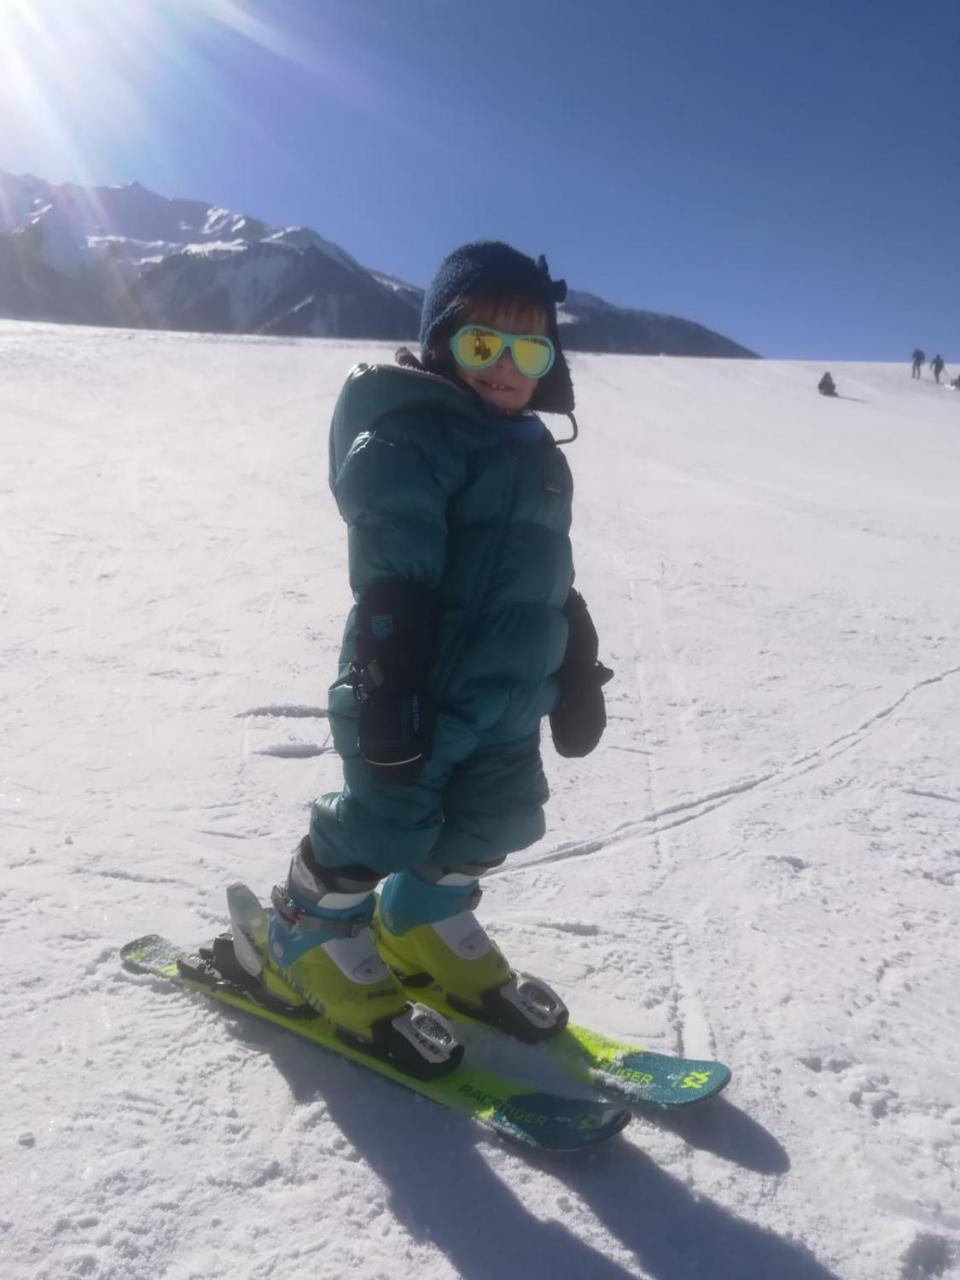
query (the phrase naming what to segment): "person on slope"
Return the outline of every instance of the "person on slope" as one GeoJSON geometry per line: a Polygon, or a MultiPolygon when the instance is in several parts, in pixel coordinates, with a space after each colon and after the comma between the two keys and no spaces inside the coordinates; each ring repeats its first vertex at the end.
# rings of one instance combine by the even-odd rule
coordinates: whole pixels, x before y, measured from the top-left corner
{"type": "Polygon", "coordinates": [[[532,1040],[563,1029],[567,1012],[548,987],[538,1007],[474,915],[481,876],[542,836],[548,788],[538,748],[542,716],[548,715],[559,754],[583,756],[596,747],[606,723],[602,686],[613,674],[598,662],[598,639],[585,603],[575,590],[570,539],[572,481],[567,461],[536,411],[572,415],[575,394],[559,339],[556,309],[567,288],[537,261],[498,241],[466,244],[445,258],[424,298],[420,334],[422,364],[409,352],[397,352],[402,367],[359,365],[351,371],[334,410],[330,439],[330,484],[348,532],[350,586],[356,603],[346,622],[339,673],[328,698],[333,742],[342,759],[343,788],[318,799],[266,927],[243,922],[243,906],[230,910],[249,960],[271,992],[292,1005],[302,1001],[326,1013],[342,1035],[417,1074],[439,1073],[459,1061],[459,1045],[440,1063],[420,1060],[406,994],[432,977],[450,1005],[532,1040]]]}
{"type": "Polygon", "coordinates": [[[920,348],[914,350],[912,357],[912,379],[921,379],[922,367],[925,361],[925,354],[920,348]]]}
{"type": "Polygon", "coordinates": [[[834,398],[837,394],[837,389],[833,379],[829,371],[826,371],[818,383],[818,392],[822,395],[834,398]]]}
{"type": "Polygon", "coordinates": [[[945,367],[945,364],[939,352],[930,363],[931,370],[934,374],[936,383],[939,384],[941,375],[945,367]]]}

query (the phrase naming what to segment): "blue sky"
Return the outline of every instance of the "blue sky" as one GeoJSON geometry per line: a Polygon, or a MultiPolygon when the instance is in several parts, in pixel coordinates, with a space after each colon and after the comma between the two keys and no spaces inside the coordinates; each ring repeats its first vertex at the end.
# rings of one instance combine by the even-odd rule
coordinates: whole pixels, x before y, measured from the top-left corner
{"type": "Polygon", "coordinates": [[[580,0],[473,0],[0,0],[0,169],[97,184],[138,181],[164,194],[202,198],[276,223],[309,225],[365,262],[423,286],[446,251],[477,235],[503,238],[532,253],[545,252],[555,273],[615,303],[677,314],[702,322],[773,358],[902,359],[918,344],[960,361],[960,3],[956,0],[580,0]]]}

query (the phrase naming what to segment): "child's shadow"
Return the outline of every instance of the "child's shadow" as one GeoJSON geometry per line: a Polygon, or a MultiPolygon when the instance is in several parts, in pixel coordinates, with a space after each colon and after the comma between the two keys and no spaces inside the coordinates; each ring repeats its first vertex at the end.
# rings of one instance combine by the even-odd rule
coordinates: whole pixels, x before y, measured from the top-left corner
{"type": "MultiPolygon", "coordinates": [[[[623,1280],[634,1273],[578,1237],[563,1220],[576,1210],[565,1205],[563,1195],[547,1208],[554,1220],[540,1220],[483,1158],[484,1137],[478,1127],[388,1083],[365,1075],[361,1069],[271,1029],[238,1018],[234,1033],[268,1051],[299,1103],[323,1100],[334,1123],[386,1186],[392,1211],[415,1240],[428,1241],[445,1255],[458,1275],[469,1280],[540,1280],[623,1280]]],[[[704,1274],[715,1280],[837,1280],[800,1246],[742,1220],[694,1194],[621,1136],[591,1154],[545,1154],[513,1147],[519,1160],[565,1183],[656,1280],[690,1280],[704,1274]]],[[[789,1163],[771,1154],[780,1146],[767,1136],[766,1154],[748,1166],[779,1164],[781,1172],[789,1163]]],[[[759,1126],[748,1126],[734,1142],[754,1144],[759,1126]]],[[[642,1139],[643,1119],[637,1119],[631,1129],[642,1139]]],[[[726,1132],[738,1131],[738,1123],[727,1121],[726,1132]]]]}
{"type": "MultiPolygon", "coordinates": [[[[656,1280],[771,1280],[839,1280],[803,1246],[739,1218],[725,1208],[691,1192],[686,1184],[667,1174],[641,1150],[625,1142],[604,1152],[608,1162],[603,1170],[598,1163],[569,1165],[555,1170],[640,1263],[647,1275],[656,1280]]],[[[662,1112],[650,1122],[679,1134],[692,1146],[709,1151],[757,1173],[772,1175],[789,1170],[789,1158],[780,1144],[765,1129],[722,1098],[685,1113],[662,1112]]],[[[644,1119],[635,1120],[634,1140],[642,1143],[644,1119]]]]}

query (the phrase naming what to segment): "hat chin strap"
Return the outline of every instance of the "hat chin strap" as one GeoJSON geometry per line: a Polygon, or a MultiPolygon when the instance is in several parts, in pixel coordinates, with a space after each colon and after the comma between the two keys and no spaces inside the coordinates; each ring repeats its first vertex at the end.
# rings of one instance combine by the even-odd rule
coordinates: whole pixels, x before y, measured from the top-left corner
{"type": "Polygon", "coordinates": [[[579,430],[577,421],[572,411],[566,414],[572,425],[572,435],[555,441],[558,446],[566,445],[573,442],[578,438],[579,430]]]}

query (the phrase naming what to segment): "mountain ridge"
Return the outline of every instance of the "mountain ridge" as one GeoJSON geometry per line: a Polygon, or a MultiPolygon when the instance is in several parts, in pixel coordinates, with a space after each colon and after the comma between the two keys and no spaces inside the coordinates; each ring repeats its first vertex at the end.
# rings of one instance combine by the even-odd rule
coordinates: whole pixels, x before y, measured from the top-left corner
{"type": "MultiPolygon", "coordinates": [[[[306,226],[282,227],[199,200],[165,197],[137,183],[93,188],[0,172],[0,317],[186,331],[415,341],[423,290],[384,272],[362,266],[349,252],[306,226]]],[[[617,306],[589,292],[572,289],[558,314],[565,347],[571,350],[644,354],[755,358],[755,353],[703,325],[678,317],[617,306]]]]}

